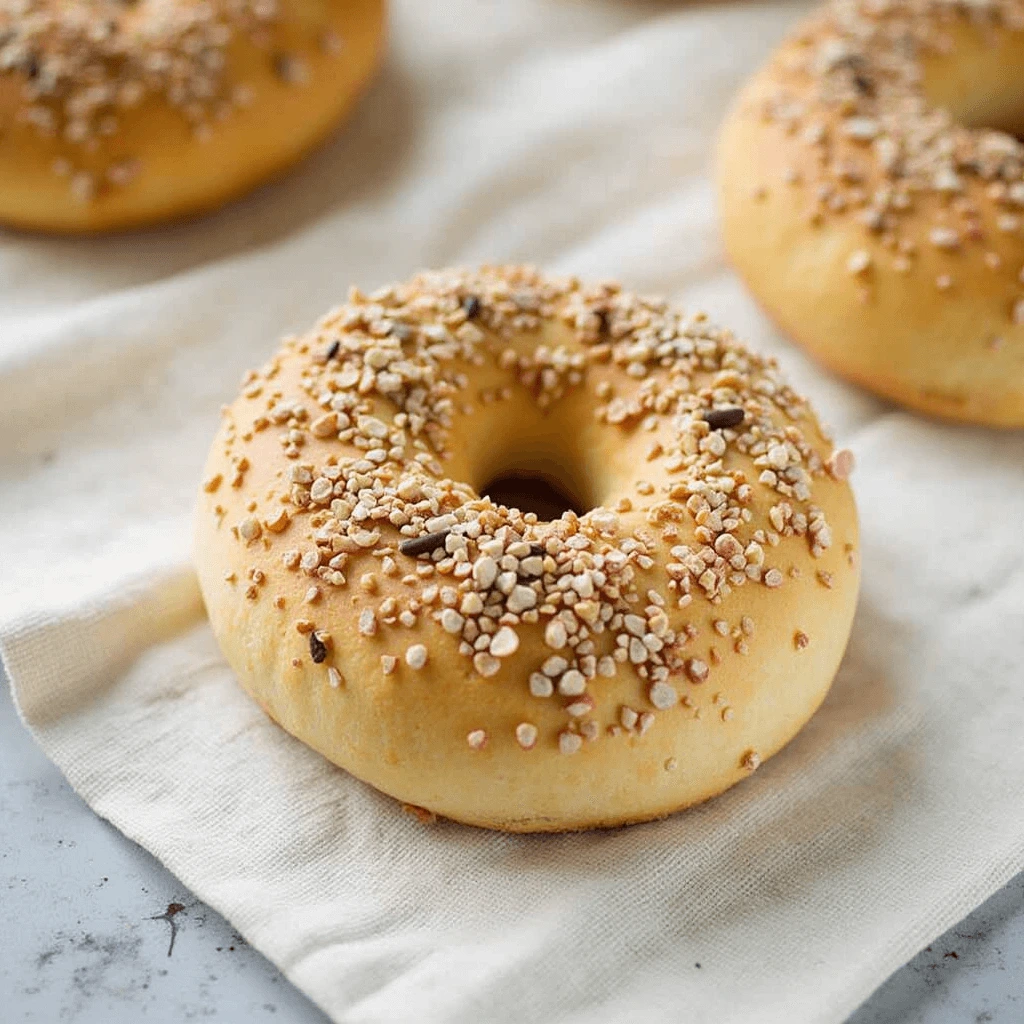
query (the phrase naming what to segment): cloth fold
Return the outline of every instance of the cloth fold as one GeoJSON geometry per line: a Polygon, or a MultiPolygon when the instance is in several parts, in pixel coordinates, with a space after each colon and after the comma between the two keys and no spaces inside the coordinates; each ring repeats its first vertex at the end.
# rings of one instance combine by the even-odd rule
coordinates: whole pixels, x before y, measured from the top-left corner
{"type": "Polygon", "coordinates": [[[1024,438],[915,419],[825,375],[775,333],[722,261],[710,180],[714,134],[732,93],[806,5],[527,0],[514,4],[393,2],[391,54],[380,80],[337,140],[289,178],[214,217],[164,231],[83,242],[0,235],[0,649],[24,723],[92,808],[157,856],[339,1022],[679,1021],[756,1024],[838,1023],[899,965],[1024,866],[1024,669],[1024,438]],[[236,685],[211,638],[189,563],[191,505],[220,404],[233,396],[242,372],[272,352],[281,333],[306,327],[356,283],[368,289],[426,266],[531,260],[553,271],[607,277],[699,307],[775,355],[859,459],[854,481],[862,520],[864,587],[848,655],[825,705],[788,748],[724,797],[659,823],[587,835],[511,837],[442,822],[427,827],[274,727],[236,685]]]}

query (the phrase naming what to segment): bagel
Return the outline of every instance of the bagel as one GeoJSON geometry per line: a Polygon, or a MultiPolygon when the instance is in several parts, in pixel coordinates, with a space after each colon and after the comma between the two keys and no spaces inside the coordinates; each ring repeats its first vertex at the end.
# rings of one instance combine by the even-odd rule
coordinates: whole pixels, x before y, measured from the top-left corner
{"type": "Polygon", "coordinates": [[[237,679],[275,721],[336,764],[407,805],[471,824],[512,831],[575,830],[652,819],[713,796],[745,777],[796,733],[823,700],[840,661],[853,619],[859,575],[850,452],[834,451],[807,404],[782,381],[773,362],[755,355],[699,315],[689,319],[663,302],[517,267],[429,273],[366,296],[357,291],[304,337],[291,338],[263,368],[248,374],[212,445],[197,512],[196,566],[213,630],[237,679]],[[549,521],[485,497],[489,481],[516,473],[556,480],[581,508],[549,521]]]}
{"type": "Polygon", "coordinates": [[[280,173],[322,140],[347,112],[378,62],[383,40],[383,0],[86,0],[72,5],[61,0],[0,0],[0,224],[57,233],[90,233],[150,225],[210,210],[280,173]]]}
{"type": "Polygon", "coordinates": [[[718,179],[725,247],[740,276],[783,330],[833,371],[892,400],[931,415],[993,426],[1024,427],[1024,146],[1008,132],[1024,129],[1024,3],[1014,0],[956,3],[933,0],[838,0],[813,15],[795,31],[739,95],[724,123],[719,146],[718,179]]]}

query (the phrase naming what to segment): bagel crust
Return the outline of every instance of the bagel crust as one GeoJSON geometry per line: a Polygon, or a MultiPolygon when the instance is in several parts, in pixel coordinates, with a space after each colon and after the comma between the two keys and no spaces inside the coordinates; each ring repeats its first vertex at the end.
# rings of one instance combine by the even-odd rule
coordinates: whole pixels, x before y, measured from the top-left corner
{"type": "Polygon", "coordinates": [[[384,0],[81,0],[0,0],[0,224],[47,232],[90,233],[150,225],[213,209],[282,172],[320,142],[349,110],[377,64],[383,43],[384,0]]]}
{"type": "Polygon", "coordinates": [[[429,273],[367,296],[353,289],[348,301],[246,378],[213,443],[197,512],[196,564],[213,629],[241,684],[281,726],[346,770],[406,804],[467,823],[512,831],[554,831],[609,826],[655,818],[711,797],[745,777],[792,738],[823,700],[844,652],[854,612],[860,571],[849,451],[834,451],[806,402],[782,382],[774,364],[747,351],[728,333],[655,300],[518,267],[429,273]],[[589,511],[546,521],[481,496],[489,481],[516,470],[556,479],[589,511]]]}
{"type": "Polygon", "coordinates": [[[935,416],[996,426],[1024,427],[1024,146],[1010,133],[1024,130],[1024,4],[1019,0],[982,0],[966,4],[928,0],[835,0],[803,23],[741,92],[723,126],[719,150],[719,192],[726,250],[753,292],[782,329],[834,371],[886,397],[935,416]]]}

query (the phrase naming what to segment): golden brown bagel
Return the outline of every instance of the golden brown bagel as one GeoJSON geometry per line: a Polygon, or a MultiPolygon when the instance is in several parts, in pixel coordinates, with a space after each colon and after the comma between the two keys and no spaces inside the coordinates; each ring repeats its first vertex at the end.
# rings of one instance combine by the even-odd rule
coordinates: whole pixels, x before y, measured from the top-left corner
{"type": "Polygon", "coordinates": [[[0,223],[47,232],[88,233],[149,225],[213,209],[281,172],[321,141],[348,111],[378,62],[383,40],[383,0],[84,0],[73,5],[57,0],[0,0],[0,223]]]}
{"type": "Polygon", "coordinates": [[[304,337],[291,339],[261,370],[249,373],[212,446],[197,515],[196,564],[214,631],[240,682],[281,726],[347,770],[401,801],[466,823],[515,831],[551,831],[615,825],[660,816],[720,793],[782,747],[819,706],[836,671],[850,631],[858,585],[857,528],[847,452],[834,453],[807,404],[782,382],[773,363],[747,352],[729,333],[609,285],[590,287],[518,267],[430,273],[367,297],[357,292],[304,337]],[[523,470],[560,480],[588,511],[545,522],[480,496],[490,479],[523,470]]]}
{"type": "Polygon", "coordinates": [[[898,402],[938,416],[998,426],[1024,426],[1024,146],[1004,131],[1024,129],[1024,2],[993,0],[961,4],[916,0],[832,2],[797,29],[739,96],[721,131],[718,175],[725,244],[733,263],[765,308],[785,331],[836,372],[898,402]]]}

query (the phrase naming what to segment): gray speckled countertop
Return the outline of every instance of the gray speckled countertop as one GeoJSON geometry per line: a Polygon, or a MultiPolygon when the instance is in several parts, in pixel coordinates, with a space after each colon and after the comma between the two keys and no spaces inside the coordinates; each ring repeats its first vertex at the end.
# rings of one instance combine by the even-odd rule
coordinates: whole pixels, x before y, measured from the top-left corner
{"type": "MultiPolygon", "coordinates": [[[[328,1020],[215,912],[197,900],[153,858],[92,813],[72,791],[18,722],[5,680],[0,676],[0,1021],[101,1024],[144,1020],[158,1024],[197,1019],[298,1024],[323,1024],[328,1020]]],[[[1018,1024],[1024,1020],[1024,878],[1023,874],[898,972],[851,1019],[849,1024],[1018,1024]]]]}

